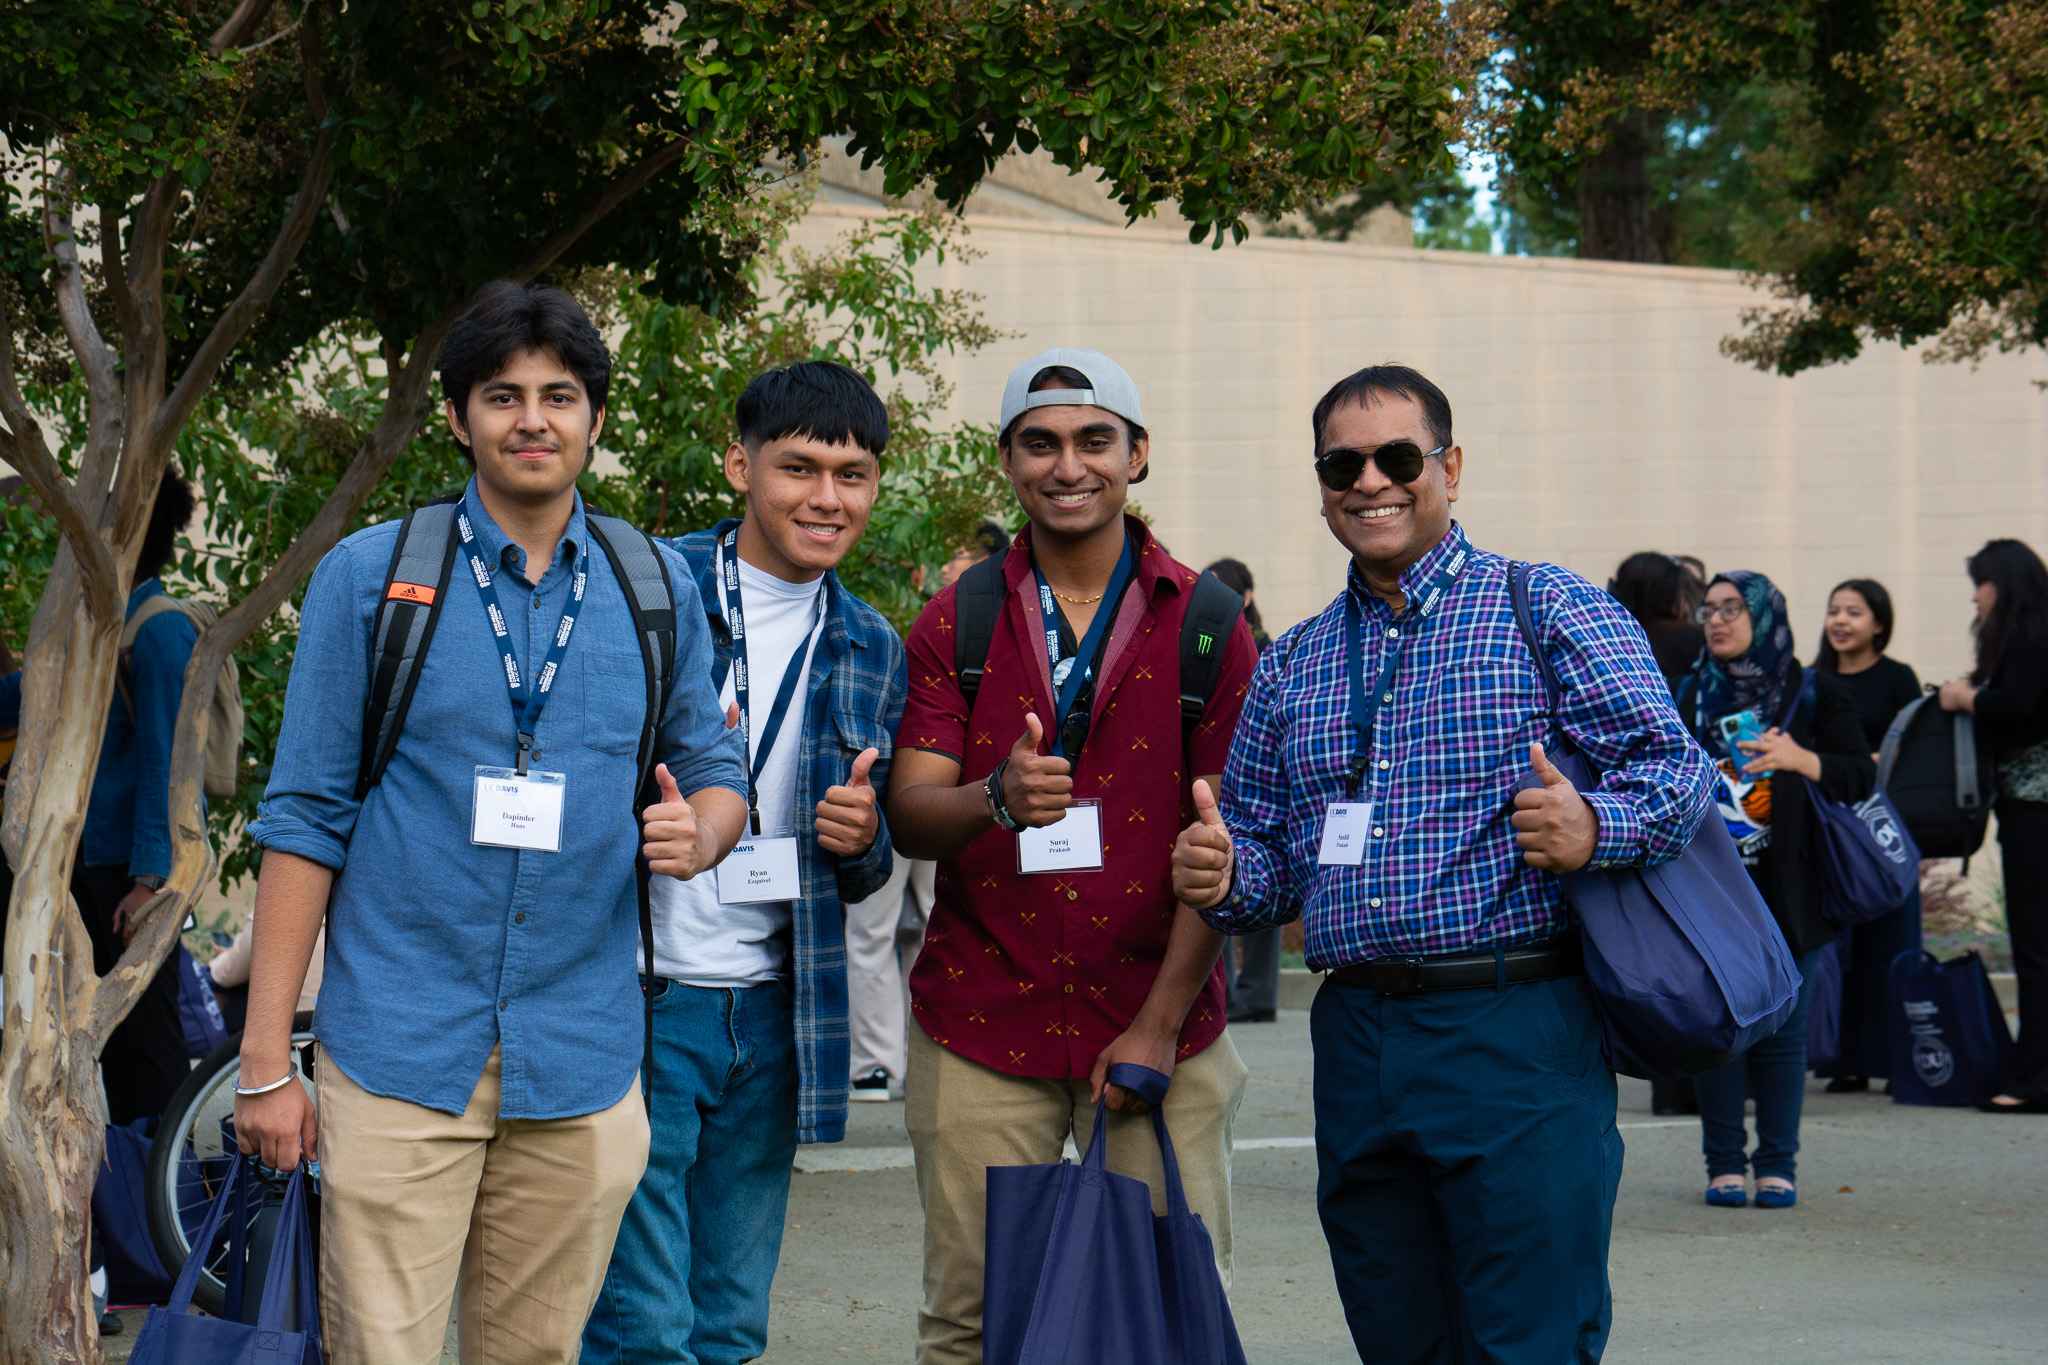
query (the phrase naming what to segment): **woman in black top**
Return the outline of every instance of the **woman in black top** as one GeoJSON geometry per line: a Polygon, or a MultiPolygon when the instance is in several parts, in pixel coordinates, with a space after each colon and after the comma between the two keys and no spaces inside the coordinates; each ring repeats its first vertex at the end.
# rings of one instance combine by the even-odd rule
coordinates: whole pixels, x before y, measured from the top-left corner
{"type": "MultiPolygon", "coordinates": [[[[1846,931],[1834,948],[1842,965],[1842,1007],[1838,1056],[1815,1066],[1816,1074],[1831,1077],[1829,1093],[1868,1091],[1870,1078],[1888,1078],[1890,1057],[1888,977],[1890,963],[1900,954],[1921,948],[1921,907],[1918,887],[1902,904],[1878,918],[1846,931]]],[[[1875,754],[1896,714],[1922,694],[1913,667],[1885,655],[1894,627],[1893,603],[1883,585],[1870,579],[1852,579],[1839,584],[1829,595],[1823,643],[1814,660],[1816,671],[1837,676],[1850,694],[1869,749],[1875,754]]]]}
{"type": "Polygon", "coordinates": [[[1938,696],[1944,709],[1973,712],[1997,764],[1996,812],[2003,865],[2007,922],[2019,993],[2020,1033],[2002,1092],[1978,1106],[1990,1112],[2048,1113],[2048,569],[2030,547],[2015,539],[1990,540],[1966,565],[1975,587],[1976,666],[1968,679],[1944,683],[1938,696]]]}
{"type": "Polygon", "coordinates": [[[1806,1072],[1806,1027],[1813,967],[1837,932],[1821,914],[1821,870],[1814,851],[1808,779],[1831,801],[1859,801],[1875,787],[1875,769],[1847,689],[1832,675],[1814,674],[1810,703],[1803,686],[1806,676],[1796,661],[1783,597],[1764,575],[1736,571],[1718,576],[1709,584],[1702,613],[1707,649],[1676,698],[1679,712],[1718,766],[1720,812],[1799,966],[1803,982],[1795,1012],[1778,1031],[1726,1065],[1695,1077],[1709,1181],[1707,1203],[1735,1207],[1746,1202],[1744,1168],[1753,1167],[1759,1207],[1789,1207],[1796,1199],[1793,1181],[1806,1072]],[[1763,737],[1730,750],[1718,721],[1746,711],[1754,713],[1763,737]],[[1756,1095],[1757,1148],[1745,1162],[1745,1090],[1756,1095]]]}
{"type": "Polygon", "coordinates": [[[1608,584],[1608,591],[1642,625],[1659,669],[1673,687],[1691,672],[1704,644],[1704,635],[1695,619],[1702,591],[1701,584],[1677,558],[1657,552],[1640,552],[1625,558],[1608,584]]]}

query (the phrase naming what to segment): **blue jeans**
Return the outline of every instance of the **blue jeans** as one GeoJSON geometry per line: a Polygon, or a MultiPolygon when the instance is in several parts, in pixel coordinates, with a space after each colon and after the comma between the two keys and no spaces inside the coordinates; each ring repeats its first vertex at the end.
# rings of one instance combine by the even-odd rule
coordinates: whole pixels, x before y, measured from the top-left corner
{"type": "Polygon", "coordinates": [[[1702,1121],[1703,1147],[1709,1180],[1725,1175],[1743,1175],[1747,1164],[1757,1176],[1794,1180],[1806,1081],[1806,1040],[1813,971],[1819,955],[1818,950],[1797,960],[1802,981],[1793,1015],[1776,1031],[1727,1064],[1693,1078],[1702,1121]],[[1752,1085],[1756,1101],[1757,1141],[1755,1152],[1746,1160],[1745,1098],[1752,1085]]]}
{"type": "Polygon", "coordinates": [[[622,1220],[609,1268],[584,1333],[582,1365],[738,1365],[765,1352],[772,1280],[778,1261],[796,1143],[798,1085],[791,986],[780,981],[738,990],[656,982],[649,1155],[646,1172],[622,1220]]]}
{"type": "Polygon", "coordinates": [[[1601,1060],[1599,1023],[1583,976],[1507,986],[1392,996],[1327,980],[1314,997],[1311,1016],[1320,1216],[1348,1324],[1364,1365],[1590,1365],[1600,1359],[1612,1316],[1606,1261],[1624,1146],[1615,1126],[1616,1082],[1601,1060]]]}

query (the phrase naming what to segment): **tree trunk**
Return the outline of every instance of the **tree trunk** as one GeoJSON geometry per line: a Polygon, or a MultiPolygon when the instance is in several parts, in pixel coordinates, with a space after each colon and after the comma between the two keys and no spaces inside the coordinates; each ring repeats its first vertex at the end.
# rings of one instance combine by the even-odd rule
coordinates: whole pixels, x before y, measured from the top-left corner
{"type": "Polygon", "coordinates": [[[1580,218],[1578,254],[1581,258],[1656,263],[1660,258],[1652,230],[1647,162],[1656,134],[1656,123],[1648,112],[1631,108],[1610,120],[1605,145],[1582,164],[1578,179],[1580,218]]]}
{"type": "Polygon", "coordinates": [[[93,619],[69,548],[61,550],[28,648],[23,739],[42,731],[42,743],[26,746],[28,762],[10,781],[8,853],[17,874],[5,949],[9,980],[0,1039],[0,1322],[0,1360],[9,1365],[97,1362],[102,1358],[87,1273],[89,1199],[103,1150],[105,1116],[94,1074],[98,1054],[93,1005],[98,992],[91,947],[69,893],[69,881],[107,712],[120,623],[93,619]]]}

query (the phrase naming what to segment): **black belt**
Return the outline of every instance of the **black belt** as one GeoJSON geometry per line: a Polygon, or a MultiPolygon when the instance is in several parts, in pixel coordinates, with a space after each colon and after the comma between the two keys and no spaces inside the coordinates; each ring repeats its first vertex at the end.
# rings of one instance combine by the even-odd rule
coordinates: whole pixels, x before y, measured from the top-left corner
{"type": "Polygon", "coordinates": [[[1396,996],[1446,990],[1477,988],[1563,978],[1584,973],[1581,941],[1575,937],[1538,945],[1508,949],[1498,956],[1491,952],[1385,957],[1332,969],[1330,976],[1339,985],[1373,990],[1396,996]]]}

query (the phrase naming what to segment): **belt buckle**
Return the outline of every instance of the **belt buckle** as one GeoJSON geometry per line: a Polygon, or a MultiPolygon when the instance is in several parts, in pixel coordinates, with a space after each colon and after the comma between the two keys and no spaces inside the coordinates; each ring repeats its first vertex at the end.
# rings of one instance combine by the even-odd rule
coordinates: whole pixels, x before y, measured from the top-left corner
{"type": "Polygon", "coordinates": [[[1421,993],[1424,989],[1422,977],[1423,957],[1414,955],[1382,957],[1373,961],[1376,988],[1384,994],[1404,994],[1421,993]]]}

